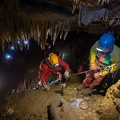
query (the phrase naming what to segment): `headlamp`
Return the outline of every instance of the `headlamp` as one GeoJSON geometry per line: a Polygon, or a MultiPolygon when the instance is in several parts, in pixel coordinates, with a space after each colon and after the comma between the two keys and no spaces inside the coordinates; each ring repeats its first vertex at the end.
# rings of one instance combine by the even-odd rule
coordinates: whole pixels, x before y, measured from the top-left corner
{"type": "Polygon", "coordinates": [[[113,50],[113,47],[109,48],[110,49],[101,48],[97,47],[97,49],[96,47],[97,51],[105,53],[108,53],[113,50]]]}
{"type": "Polygon", "coordinates": [[[14,50],[15,48],[13,45],[9,47],[11,50],[14,50]]]}
{"type": "Polygon", "coordinates": [[[24,43],[25,45],[28,44],[28,40],[24,40],[24,43]]]}
{"type": "Polygon", "coordinates": [[[59,66],[58,62],[57,64],[54,65],[56,66],[54,67],[59,66]]]}
{"type": "Polygon", "coordinates": [[[20,40],[18,40],[17,43],[20,44],[20,40]]]}
{"type": "Polygon", "coordinates": [[[5,55],[5,59],[9,60],[10,59],[12,58],[11,55],[7,54],[5,55]]]}
{"type": "Polygon", "coordinates": [[[15,49],[14,46],[11,46],[11,49],[14,50],[15,49]]]}
{"type": "Polygon", "coordinates": [[[102,52],[103,50],[99,48],[95,48],[99,51],[102,52]]]}

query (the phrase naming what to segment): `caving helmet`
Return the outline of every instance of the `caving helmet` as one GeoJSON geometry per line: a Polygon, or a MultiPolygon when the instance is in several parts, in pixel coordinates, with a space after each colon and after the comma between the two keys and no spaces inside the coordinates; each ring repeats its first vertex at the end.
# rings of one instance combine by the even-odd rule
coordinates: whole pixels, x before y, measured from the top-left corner
{"type": "Polygon", "coordinates": [[[58,60],[58,56],[56,54],[52,53],[50,53],[49,56],[49,60],[51,65],[55,66],[59,65],[58,60]]]}
{"type": "Polygon", "coordinates": [[[106,33],[104,34],[103,34],[100,38],[98,42],[98,45],[96,49],[99,51],[103,52],[108,51],[109,51],[113,48],[115,39],[113,35],[111,34],[113,33],[106,33]]]}

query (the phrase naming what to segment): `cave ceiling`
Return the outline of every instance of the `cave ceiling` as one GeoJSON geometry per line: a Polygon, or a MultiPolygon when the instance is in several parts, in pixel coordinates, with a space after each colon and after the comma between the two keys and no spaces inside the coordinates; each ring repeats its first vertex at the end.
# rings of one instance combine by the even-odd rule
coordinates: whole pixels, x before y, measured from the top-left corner
{"type": "MultiPolygon", "coordinates": [[[[108,31],[114,32],[115,34],[119,34],[120,24],[120,0],[1,0],[0,3],[0,26],[1,30],[0,35],[0,44],[3,50],[4,48],[5,40],[9,43],[15,44],[16,41],[24,39],[28,39],[29,37],[33,37],[37,42],[40,46],[42,49],[45,46],[48,35],[50,35],[54,44],[58,35],[60,38],[65,40],[69,31],[84,31],[88,33],[97,34],[101,34],[108,31]]],[[[22,47],[22,43],[20,46],[22,47]]]]}

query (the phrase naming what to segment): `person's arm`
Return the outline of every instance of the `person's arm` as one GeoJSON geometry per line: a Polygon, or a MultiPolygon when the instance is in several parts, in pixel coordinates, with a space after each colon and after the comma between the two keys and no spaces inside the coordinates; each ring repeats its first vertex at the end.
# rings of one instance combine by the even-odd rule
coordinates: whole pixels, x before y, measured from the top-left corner
{"type": "Polygon", "coordinates": [[[66,79],[70,77],[70,69],[69,64],[60,58],[58,58],[59,62],[59,63],[65,70],[65,71],[64,75],[66,79]]]}
{"type": "Polygon", "coordinates": [[[47,70],[46,65],[42,62],[44,61],[42,61],[39,67],[40,71],[40,79],[43,84],[46,80],[45,79],[45,75],[47,74],[47,70]]]}
{"type": "Polygon", "coordinates": [[[95,70],[97,68],[96,59],[97,50],[96,49],[98,42],[99,41],[95,42],[95,43],[91,48],[89,58],[89,65],[91,70],[95,70]]]}
{"type": "Polygon", "coordinates": [[[70,69],[70,68],[67,62],[66,62],[60,58],[58,58],[59,63],[64,69],[69,71],[70,69]]]}
{"type": "Polygon", "coordinates": [[[112,73],[118,69],[119,67],[120,69],[120,48],[118,46],[114,45],[114,49],[112,53],[111,52],[111,56],[112,66],[114,67],[111,67],[110,72],[112,73]]]}
{"type": "Polygon", "coordinates": [[[50,85],[49,87],[46,83],[45,75],[46,76],[49,69],[48,68],[44,63],[41,63],[40,66],[40,79],[45,89],[48,90],[50,89],[50,85]]]}

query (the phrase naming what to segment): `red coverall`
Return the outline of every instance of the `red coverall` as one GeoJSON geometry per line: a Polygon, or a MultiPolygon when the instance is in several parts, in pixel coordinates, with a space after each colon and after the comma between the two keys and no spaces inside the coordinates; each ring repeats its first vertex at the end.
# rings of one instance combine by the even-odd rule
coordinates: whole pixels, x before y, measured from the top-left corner
{"type": "Polygon", "coordinates": [[[61,58],[58,58],[58,61],[60,66],[52,67],[52,66],[47,65],[47,63],[45,62],[45,60],[42,61],[40,64],[39,68],[40,68],[40,80],[41,80],[41,83],[44,83],[44,82],[47,83],[49,78],[53,73],[58,73],[61,70],[61,67],[63,67],[65,70],[69,70],[70,68],[69,68],[69,65],[64,61],[61,58]],[[62,66],[60,67],[60,66],[62,66]]]}

